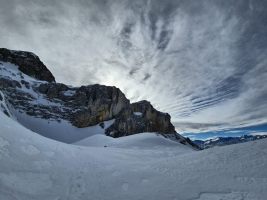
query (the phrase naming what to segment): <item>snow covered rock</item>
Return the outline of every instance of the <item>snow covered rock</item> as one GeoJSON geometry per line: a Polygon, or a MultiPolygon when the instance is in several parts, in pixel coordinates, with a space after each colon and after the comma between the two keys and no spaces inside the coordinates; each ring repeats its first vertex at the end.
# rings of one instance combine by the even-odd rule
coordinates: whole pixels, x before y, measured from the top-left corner
{"type": "MultiPolygon", "coordinates": [[[[171,122],[171,118],[169,114],[157,111],[148,101],[143,101],[130,104],[130,102],[121,91],[121,90],[115,87],[96,84],[92,85],[77,87],[73,87],[60,83],[56,83],[53,75],[39,59],[37,56],[30,52],[16,51],[5,49],[0,49],[0,88],[4,95],[7,102],[12,106],[11,110],[22,124],[32,130],[44,135],[45,131],[40,131],[36,124],[42,125],[44,120],[50,123],[58,123],[57,127],[61,127],[60,123],[70,123],[70,125],[79,128],[84,128],[97,125],[102,122],[114,119],[114,123],[109,127],[104,129],[107,136],[118,137],[146,132],[157,132],[182,143],[191,145],[189,140],[187,140],[178,134],[171,122]],[[26,121],[35,121],[31,118],[40,119],[31,124],[26,121]]],[[[58,131],[51,131],[49,132],[57,135],[53,136],[49,135],[49,137],[55,139],[66,142],[73,142],[82,138],[78,136],[76,138],[63,137],[61,133],[55,133],[58,131]]],[[[62,130],[61,128],[57,129],[54,130],[62,130]]]]}
{"type": "Polygon", "coordinates": [[[54,76],[52,74],[36,55],[30,52],[20,51],[15,51],[3,48],[0,48],[0,60],[4,62],[7,62],[12,63],[18,66],[20,71],[26,74],[39,80],[42,80],[50,82],[54,82],[55,80],[54,76]]]}

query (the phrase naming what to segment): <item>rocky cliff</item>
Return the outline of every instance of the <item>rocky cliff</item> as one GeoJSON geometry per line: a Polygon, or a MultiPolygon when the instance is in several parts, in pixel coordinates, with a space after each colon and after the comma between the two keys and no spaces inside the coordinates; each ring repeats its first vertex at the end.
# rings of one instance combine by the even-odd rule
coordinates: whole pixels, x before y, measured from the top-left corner
{"type": "Polygon", "coordinates": [[[55,82],[55,79],[51,72],[50,72],[44,64],[40,61],[39,57],[34,54],[30,52],[20,51],[16,51],[3,48],[0,48],[0,61],[12,63],[18,66],[20,71],[39,80],[43,80],[49,82],[55,82]]]}
{"type": "Polygon", "coordinates": [[[109,86],[97,85],[99,84],[77,87],[71,87],[61,83],[56,83],[53,75],[41,61],[37,56],[30,52],[16,51],[5,49],[0,49],[0,89],[9,103],[16,112],[23,113],[38,118],[60,121],[65,120],[69,122],[75,127],[82,128],[92,126],[108,120],[115,119],[113,124],[105,130],[106,135],[113,137],[118,137],[145,132],[157,132],[186,144],[191,142],[177,134],[171,122],[171,118],[169,114],[157,111],[148,101],[142,101],[130,104],[129,100],[125,96],[118,88],[109,86]]]}
{"type": "Polygon", "coordinates": [[[118,116],[122,109],[127,107],[130,105],[129,101],[125,96],[118,88],[109,86],[97,85],[82,86],[78,88],[72,88],[60,83],[43,83],[34,88],[35,91],[39,92],[45,96],[49,101],[53,101],[61,104],[64,108],[57,111],[52,109],[47,106],[46,110],[50,110],[47,114],[49,118],[53,118],[55,111],[62,118],[70,121],[75,127],[81,128],[90,126],[95,125],[101,122],[112,119],[118,116]]]}
{"type": "Polygon", "coordinates": [[[169,120],[171,119],[169,114],[160,112],[153,108],[153,106],[147,101],[141,101],[136,103],[131,104],[123,109],[120,114],[116,119],[113,125],[112,125],[106,130],[106,134],[115,137],[119,137],[127,135],[132,134],[143,132],[158,132],[166,134],[175,134],[176,132],[174,127],[169,120]]]}

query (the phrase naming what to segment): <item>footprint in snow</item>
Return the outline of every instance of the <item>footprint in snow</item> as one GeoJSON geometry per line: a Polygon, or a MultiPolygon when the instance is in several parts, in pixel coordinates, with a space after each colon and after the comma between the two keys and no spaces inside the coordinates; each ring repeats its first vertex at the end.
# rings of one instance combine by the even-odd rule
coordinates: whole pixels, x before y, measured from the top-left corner
{"type": "Polygon", "coordinates": [[[146,179],[142,179],[141,182],[142,183],[144,184],[150,182],[146,179]]]}
{"type": "Polygon", "coordinates": [[[3,156],[8,156],[9,154],[9,152],[7,148],[10,144],[7,140],[1,137],[0,138],[0,159],[2,155],[3,156]]]}
{"type": "Polygon", "coordinates": [[[120,174],[120,172],[116,171],[115,170],[112,174],[112,176],[119,176],[120,174]]]}
{"type": "Polygon", "coordinates": [[[40,152],[40,150],[36,148],[36,147],[32,145],[27,145],[29,146],[24,146],[22,147],[22,151],[26,154],[30,156],[38,155],[40,152]]]}
{"type": "Polygon", "coordinates": [[[45,160],[43,161],[34,161],[34,165],[40,170],[44,169],[48,169],[52,167],[52,166],[51,162],[45,160]]]}
{"type": "Polygon", "coordinates": [[[23,139],[18,140],[22,143],[26,143],[30,141],[27,140],[22,138],[23,139]]]}
{"type": "Polygon", "coordinates": [[[122,188],[123,191],[128,191],[129,187],[129,184],[127,183],[123,183],[122,188]]]}
{"type": "Polygon", "coordinates": [[[48,190],[52,188],[53,183],[51,179],[49,174],[37,172],[27,172],[23,171],[19,172],[13,171],[15,172],[4,173],[0,173],[0,180],[1,184],[5,187],[24,194],[33,195],[37,195],[43,192],[48,190]]]}
{"type": "Polygon", "coordinates": [[[114,166],[112,165],[107,165],[103,168],[106,170],[113,170],[114,168],[114,166]]]}
{"type": "Polygon", "coordinates": [[[74,200],[78,199],[77,200],[83,199],[84,194],[85,196],[86,189],[85,184],[83,178],[83,174],[81,171],[77,177],[72,177],[71,180],[71,184],[69,192],[70,194],[70,199],[74,200]]]}
{"type": "Polygon", "coordinates": [[[44,153],[47,157],[53,157],[55,154],[55,152],[49,151],[48,151],[44,153]]]}

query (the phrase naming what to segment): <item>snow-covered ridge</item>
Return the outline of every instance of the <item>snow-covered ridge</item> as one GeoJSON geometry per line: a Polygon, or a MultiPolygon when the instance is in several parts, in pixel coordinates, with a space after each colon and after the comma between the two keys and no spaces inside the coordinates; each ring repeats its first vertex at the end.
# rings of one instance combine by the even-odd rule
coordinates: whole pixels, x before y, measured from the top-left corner
{"type": "Polygon", "coordinates": [[[72,87],[53,81],[53,76],[36,55],[29,52],[13,51],[6,49],[0,49],[0,88],[4,96],[12,114],[22,125],[46,137],[68,143],[73,143],[95,134],[95,128],[102,130],[96,132],[117,138],[120,137],[144,132],[159,133],[163,134],[166,138],[170,138],[183,144],[196,147],[190,140],[183,137],[176,132],[169,114],[157,111],[148,101],[142,101],[130,104],[129,100],[125,96],[118,88],[114,87],[99,85],[72,87]],[[109,120],[113,120],[112,125],[102,129],[101,124],[109,120]],[[43,74],[40,77],[37,71],[43,74]]]}
{"type": "MultiPolygon", "coordinates": [[[[18,121],[26,127],[46,137],[69,143],[75,142],[90,136],[97,132],[103,134],[105,134],[106,129],[111,127],[101,128],[100,123],[90,127],[78,128],[72,125],[69,119],[64,113],[79,111],[82,106],[79,104],[74,108],[70,102],[75,100],[71,98],[78,92],[76,88],[70,88],[62,91],[61,95],[66,98],[66,103],[58,98],[54,98],[39,91],[39,87],[48,83],[44,81],[37,80],[21,72],[16,65],[10,63],[0,62],[0,83],[3,89],[2,96],[7,96],[7,103],[9,100],[11,106],[10,111],[15,116],[18,121]],[[95,131],[96,129],[102,129],[97,131],[95,131]]],[[[134,115],[141,117],[140,112],[135,112],[134,115]]],[[[110,120],[114,122],[114,118],[110,120]]]]}
{"type": "Polygon", "coordinates": [[[35,79],[50,82],[55,82],[55,79],[53,75],[48,69],[41,61],[38,56],[30,52],[9,50],[5,48],[0,48],[0,61],[13,64],[16,65],[21,72],[35,78],[35,79]]]}

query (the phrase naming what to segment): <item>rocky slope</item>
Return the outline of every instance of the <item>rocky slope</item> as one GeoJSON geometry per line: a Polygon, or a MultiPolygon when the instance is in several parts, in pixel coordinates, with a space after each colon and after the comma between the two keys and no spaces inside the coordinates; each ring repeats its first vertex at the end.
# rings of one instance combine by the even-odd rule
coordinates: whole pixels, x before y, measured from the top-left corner
{"type": "Polygon", "coordinates": [[[37,118],[57,121],[66,120],[76,127],[81,128],[92,126],[99,124],[103,126],[103,122],[108,120],[115,119],[114,123],[105,130],[106,135],[114,137],[120,137],[145,132],[157,132],[179,141],[184,144],[194,144],[189,140],[177,134],[171,122],[171,118],[169,114],[157,111],[148,101],[142,101],[135,103],[131,103],[119,89],[115,87],[99,85],[98,84],[78,87],[71,87],[61,83],[56,83],[53,75],[37,56],[30,52],[7,50],[9,49],[0,49],[0,88],[4,97],[10,106],[14,113],[24,113],[29,116],[37,118]]]}
{"type": "Polygon", "coordinates": [[[30,52],[20,51],[14,51],[3,48],[0,48],[0,61],[5,62],[9,62],[14,64],[18,66],[20,71],[39,80],[42,80],[50,82],[55,82],[55,78],[52,74],[36,55],[30,52]]]}

